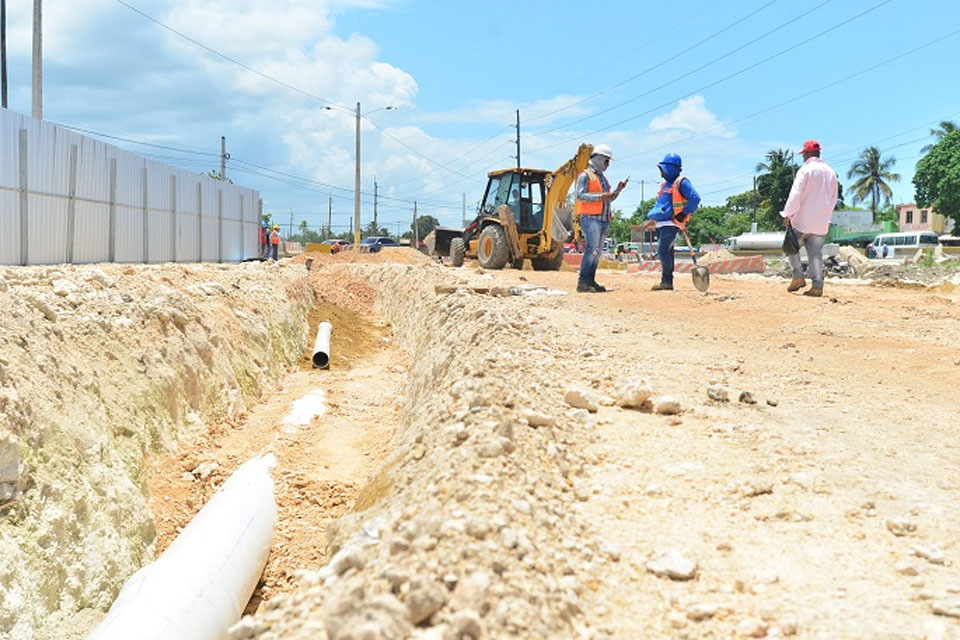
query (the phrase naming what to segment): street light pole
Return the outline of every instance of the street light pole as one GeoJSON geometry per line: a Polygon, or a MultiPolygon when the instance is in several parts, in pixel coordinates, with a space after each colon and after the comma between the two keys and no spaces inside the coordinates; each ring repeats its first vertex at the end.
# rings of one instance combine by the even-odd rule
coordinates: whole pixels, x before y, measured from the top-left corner
{"type": "Polygon", "coordinates": [[[34,0],[33,43],[32,76],[32,117],[36,119],[42,119],[42,0],[34,0]]]}
{"type": "Polygon", "coordinates": [[[354,250],[359,252],[360,246],[360,181],[361,177],[360,172],[360,102],[358,101],[356,107],[356,128],[355,151],[355,195],[354,202],[355,206],[354,215],[354,250]]]}

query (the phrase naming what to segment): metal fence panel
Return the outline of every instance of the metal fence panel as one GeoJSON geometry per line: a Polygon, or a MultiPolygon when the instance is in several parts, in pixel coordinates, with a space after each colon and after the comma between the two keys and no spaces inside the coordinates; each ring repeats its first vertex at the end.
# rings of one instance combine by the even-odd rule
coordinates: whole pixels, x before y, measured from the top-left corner
{"type": "Polygon", "coordinates": [[[117,161],[116,196],[115,260],[119,262],[143,262],[144,245],[143,222],[143,178],[144,160],[131,153],[119,150],[114,155],[117,161]]]}
{"type": "Polygon", "coordinates": [[[205,261],[237,261],[257,256],[258,192],[142,158],[102,142],[30,117],[0,109],[0,264],[118,261],[122,262],[205,261]]]}

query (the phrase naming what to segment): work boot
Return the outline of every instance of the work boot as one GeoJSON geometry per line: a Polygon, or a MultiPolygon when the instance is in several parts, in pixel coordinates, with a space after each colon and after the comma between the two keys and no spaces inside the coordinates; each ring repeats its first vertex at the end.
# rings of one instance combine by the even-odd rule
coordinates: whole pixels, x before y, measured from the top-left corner
{"type": "Polygon", "coordinates": [[[813,287],[803,293],[804,296],[815,297],[821,297],[823,293],[822,287],[818,288],[813,287]]]}
{"type": "Polygon", "coordinates": [[[652,286],[651,291],[673,290],[673,285],[664,283],[661,282],[652,286]]]}
{"type": "Polygon", "coordinates": [[[590,283],[578,282],[576,292],[590,292],[592,293],[599,291],[590,283]]]}
{"type": "Polygon", "coordinates": [[[803,288],[806,286],[806,282],[804,278],[793,278],[788,286],[787,291],[789,292],[793,292],[803,288]]]}
{"type": "Polygon", "coordinates": [[[591,284],[591,285],[595,290],[597,292],[606,292],[607,290],[606,288],[595,281],[594,280],[591,284]]]}

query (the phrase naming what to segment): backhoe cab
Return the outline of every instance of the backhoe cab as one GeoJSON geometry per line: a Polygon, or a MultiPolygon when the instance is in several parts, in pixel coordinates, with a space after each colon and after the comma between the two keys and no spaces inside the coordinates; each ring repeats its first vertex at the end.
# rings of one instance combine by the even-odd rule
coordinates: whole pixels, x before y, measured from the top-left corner
{"type": "Polygon", "coordinates": [[[516,168],[493,171],[488,174],[488,184],[476,218],[465,229],[438,227],[425,239],[430,255],[448,255],[452,266],[461,266],[466,257],[475,258],[484,269],[501,269],[508,264],[521,269],[524,259],[530,259],[534,270],[558,270],[563,262],[563,243],[580,239],[579,221],[574,219],[572,208],[566,202],[567,193],[581,171],[586,168],[593,147],[583,143],[574,157],[552,173],[544,170],[516,168]]]}

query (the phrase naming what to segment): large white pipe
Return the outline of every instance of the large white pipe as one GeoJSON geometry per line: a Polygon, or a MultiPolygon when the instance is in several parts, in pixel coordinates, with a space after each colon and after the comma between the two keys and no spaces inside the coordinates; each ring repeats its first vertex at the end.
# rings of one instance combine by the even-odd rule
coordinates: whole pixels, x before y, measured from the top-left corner
{"type": "Polygon", "coordinates": [[[272,453],[249,461],[240,467],[188,525],[159,559],[135,573],[126,583],[101,624],[93,631],[87,640],[221,640],[231,626],[238,621],[258,582],[269,552],[277,512],[269,470],[276,462],[272,453]]]}
{"type": "Polygon", "coordinates": [[[332,326],[329,322],[321,322],[318,326],[313,352],[312,360],[314,368],[329,369],[330,357],[330,341],[332,326]]]}

